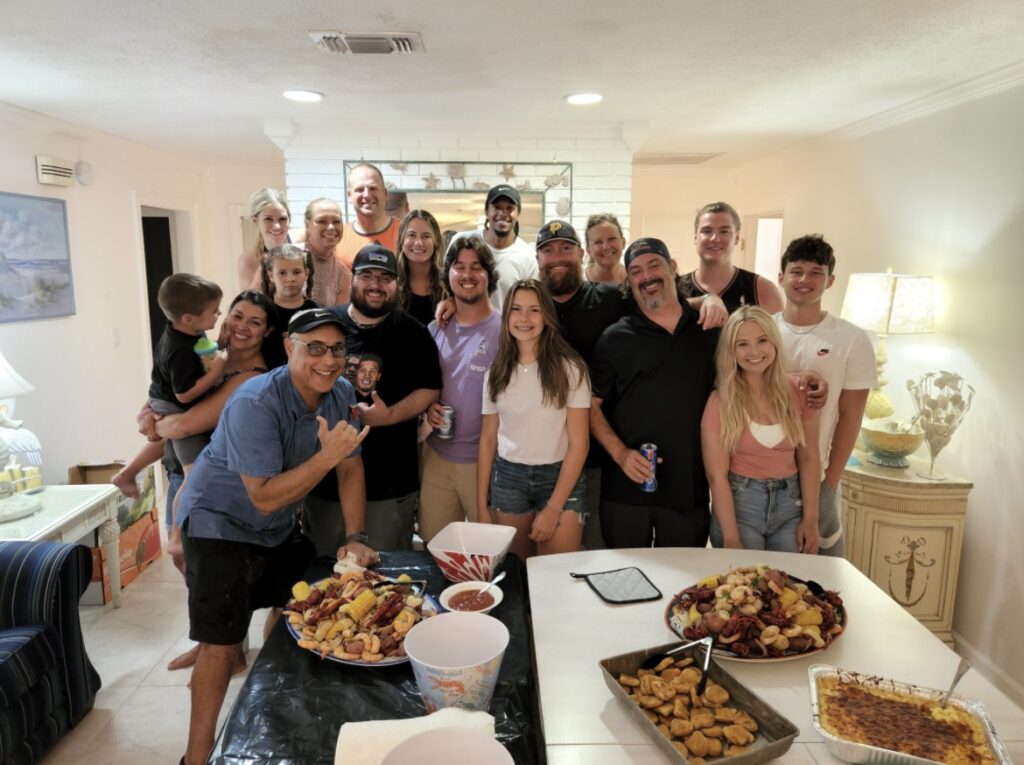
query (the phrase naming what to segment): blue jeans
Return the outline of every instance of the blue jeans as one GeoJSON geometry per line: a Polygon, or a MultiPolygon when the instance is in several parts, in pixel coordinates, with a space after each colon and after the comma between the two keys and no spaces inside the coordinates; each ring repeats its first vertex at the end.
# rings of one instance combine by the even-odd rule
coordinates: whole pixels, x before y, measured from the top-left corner
{"type": "MultiPolygon", "coordinates": [[[[792,552],[799,552],[797,544],[797,530],[803,515],[802,501],[798,473],[783,479],[756,479],[744,477],[730,472],[728,478],[733,497],[735,515],[741,542],[746,549],[792,552]]],[[[716,516],[712,513],[711,540],[714,547],[723,547],[724,543],[722,532],[716,516]]]]}

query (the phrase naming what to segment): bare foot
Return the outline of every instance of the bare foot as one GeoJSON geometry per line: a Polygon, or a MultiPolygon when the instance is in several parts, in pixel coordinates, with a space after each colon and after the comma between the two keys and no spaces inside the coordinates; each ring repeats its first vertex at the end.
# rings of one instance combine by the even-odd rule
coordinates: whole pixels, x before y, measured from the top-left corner
{"type": "Polygon", "coordinates": [[[166,669],[173,671],[194,666],[200,646],[196,645],[184,653],[176,657],[169,662],[166,669]]]}
{"type": "MultiPolygon", "coordinates": [[[[233,677],[245,672],[247,668],[247,662],[245,652],[240,648],[234,659],[231,675],[233,677]]],[[[191,678],[187,684],[188,689],[192,687],[191,678]]]]}
{"type": "Polygon", "coordinates": [[[111,478],[111,483],[116,486],[123,496],[130,498],[139,497],[140,491],[134,477],[127,474],[125,470],[121,470],[111,478]]]}

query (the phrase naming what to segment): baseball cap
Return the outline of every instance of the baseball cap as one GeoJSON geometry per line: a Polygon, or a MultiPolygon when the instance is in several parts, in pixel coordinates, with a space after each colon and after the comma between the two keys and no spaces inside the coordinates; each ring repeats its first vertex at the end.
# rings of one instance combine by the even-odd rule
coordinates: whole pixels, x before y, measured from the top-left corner
{"type": "Polygon", "coordinates": [[[565,221],[559,220],[554,220],[545,224],[539,229],[536,239],[535,245],[537,249],[549,241],[556,239],[562,239],[571,241],[578,246],[583,246],[575,230],[572,225],[565,221]]]}
{"type": "Polygon", "coordinates": [[[501,197],[505,197],[513,201],[517,208],[521,209],[521,200],[519,192],[513,187],[507,184],[500,184],[491,188],[488,193],[486,198],[485,207],[488,207],[501,197]]]}
{"type": "Polygon", "coordinates": [[[652,253],[658,254],[667,260],[671,260],[668,248],[662,240],[651,237],[646,237],[635,240],[626,249],[623,256],[624,265],[628,267],[631,261],[637,257],[645,254],[652,253]]]}
{"type": "Polygon", "coordinates": [[[302,333],[326,324],[333,324],[345,331],[345,325],[340,316],[332,310],[323,308],[316,308],[300,311],[294,314],[288,325],[288,333],[302,333]]]}
{"type": "Polygon", "coordinates": [[[382,245],[376,243],[372,243],[361,248],[355,257],[353,263],[353,273],[368,269],[379,269],[387,271],[397,276],[397,261],[393,252],[382,245]]]}

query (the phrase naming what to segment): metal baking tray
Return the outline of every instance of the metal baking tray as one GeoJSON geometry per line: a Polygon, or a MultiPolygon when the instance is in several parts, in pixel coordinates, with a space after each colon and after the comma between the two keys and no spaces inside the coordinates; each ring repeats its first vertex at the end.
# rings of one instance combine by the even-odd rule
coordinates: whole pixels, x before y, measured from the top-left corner
{"type": "MultiPolygon", "coordinates": [[[[731,697],[729,704],[747,712],[758,722],[759,729],[750,753],[728,757],[706,758],[710,761],[727,762],[731,765],[761,765],[783,755],[790,747],[799,732],[798,728],[732,675],[723,669],[712,659],[708,673],[710,679],[727,690],[731,697]]],[[[612,693],[627,709],[635,721],[645,729],[670,761],[676,763],[688,763],[688,759],[673,747],[622,688],[617,679],[620,673],[635,675],[642,662],[648,657],[679,646],[679,641],[604,659],[599,662],[605,681],[612,693]]],[[[703,660],[703,646],[694,646],[675,655],[676,659],[691,657],[699,668],[703,660]]]]}
{"type": "MultiPolygon", "coordinates": [[[[825,730],[821,723],[817,684],[818,678],[837,677],[843,682],[878,688],[920,697],[928,700],[937,701],[945,691],[917,686],[903,682],[881,678],[822,664],[816,664],[809,667],[808,672],[812,723],[816,731],[824,738],[831,753],[840,760],[861,765],[934,765],[934,761],[837,737],[825,730]]],[[[987,735],[988,741],[996,759],[1001,765],[1012,765],[1012,761],[997,733],[992,722],[983,705],[978,701],[955,693],[950,696],[949,704],[958,706],[979,720],[987,735]]]]}

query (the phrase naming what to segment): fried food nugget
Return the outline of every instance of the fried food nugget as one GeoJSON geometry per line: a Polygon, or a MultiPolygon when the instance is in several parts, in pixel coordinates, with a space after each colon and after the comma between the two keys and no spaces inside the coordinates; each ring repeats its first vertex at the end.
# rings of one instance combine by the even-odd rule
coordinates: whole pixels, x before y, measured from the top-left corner
{"type": "Polygon", "coordinates": [[[714,725],[715,722],[713,712],[705,708],[691,709],[690,716],[690,720],[696,729],[708,728],[714,725]]]}
{"type": "Polygon", "coordinates": [[[730,696],[727,690],[721,686],[709,682],[705,690],[703,698],[704,702],[710,705],[717,706],[723,705],[729,700],[730,696]]]}
{"type": "Polygon", "coordinates": [[[619,676],[618,681],[623,687],[638,687],[641,681],[637,678],[622,672],[619,676]]]}
{"type": "Polygon", "coordinates": [[[665,681],[660,679],[654,679],[650,684],[651,693],[664,701],[670,701],[676,697],[676,690],[672,685],[665,681]]]}
{"type": "Polygon", "coordinates": [[[709,746],[706,737],[699,731],[695,731],[684,739],[684,743],[691,754],[698,757],[703,757],[708,754],[709,746]]]}
{"type": "Polygon", "coordinates": [[[708,756],[713,757],[719,757],[723,754],[724,748],[721,740],[713,738],[707,738],[708,746],[708,756]]]}
{"type": "Polygon", "coordinates": [[[673,719],[669,725],[670,731],[674,737],[682,738],[691,734],[694,730],[694,726],[689,720],[679,719],[673,719]]]}
{"type": "Polygon", "coordinates": [[[753,741],[754,737],[752,733],[745,728],[738,725],[730,725],[723,728],[723,732],[726,739],[730,744],[741,746],[745,746],[753,741]]]}

